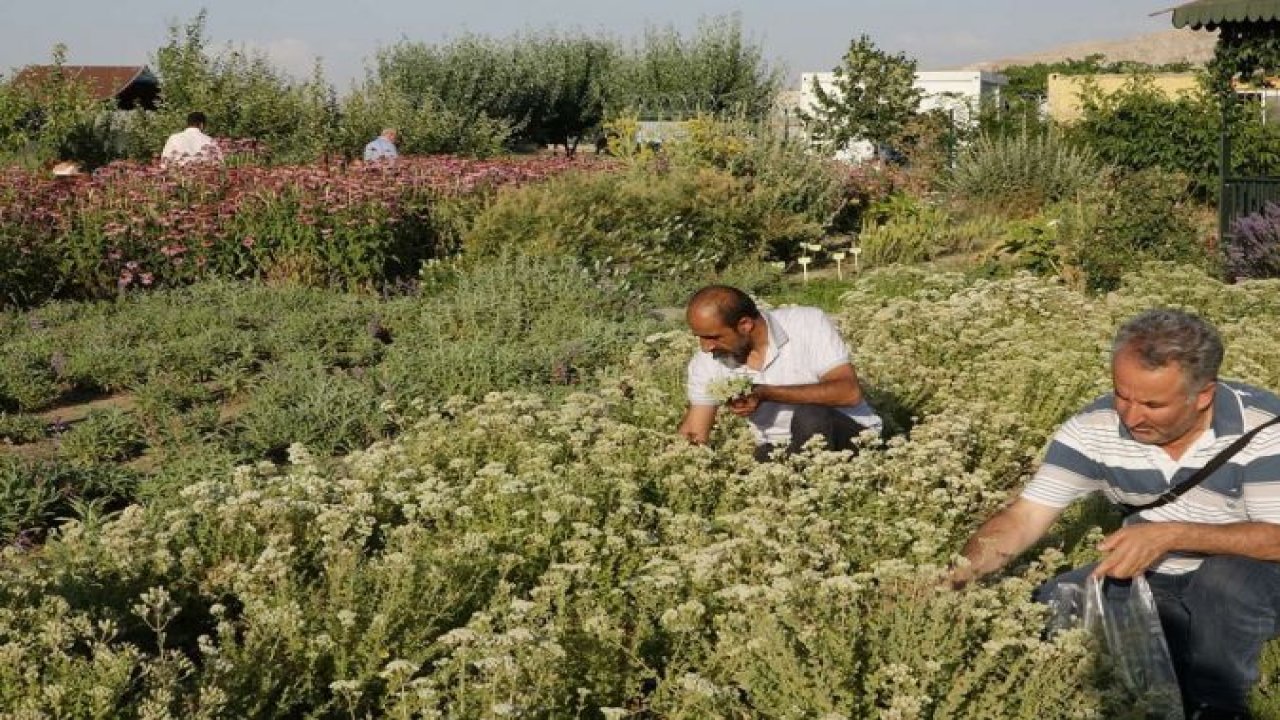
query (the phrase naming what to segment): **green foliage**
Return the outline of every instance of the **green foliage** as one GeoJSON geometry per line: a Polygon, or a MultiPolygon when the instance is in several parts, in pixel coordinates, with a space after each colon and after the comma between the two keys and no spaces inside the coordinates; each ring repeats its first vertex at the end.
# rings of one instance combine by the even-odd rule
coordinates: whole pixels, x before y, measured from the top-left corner
{"type": "Polygon", "coordinates": [[[983,135],[962,151],[947,181],[947,186],[957,199],[991,210],[1014,214],[1031,212],[1049,203],[1070,198],[1087,189],[1096,187],[1102,176],[1102,168],[1097,155],[1088,145],[1070,143],[1056,133],[1039,134],[1022,133],[997,137],[983,135]]]}
{"type": "MultiPolygon", "coordinates": [[[[667,143],[659,156],[647,150],[623,159],[625,169],[616,173],[567,175],[542,187],[503,193],[477,217],[463,241],[468,254],[494,257],[513,248],[542,255],[571,254],[589,263],[608,262],[625,271],[648,276],[716,272],[745,259],[794,257],[800,243],[817,241],[827,230],[843,228],[861,210],[866,186],[843,165],[813,156],[798,143],[783,140],[742,121],[723,122],[702,115],[685,123],[685,136],[667,143]]],[[[615,125],[624,131],[628,122],[615,125]]]]}
{"type": "Polygon", "coordinates": [[[344,371],[331,369],[300,353],[281,362],[265,367],[249,392],[249,400],[236,422],[234,446],[247,457],[268,457],[283,459],[285,450],[294,442],[302,443],[324,455],[344,454],[356,448],[366,446],[382,436],[386,429],[386,421],[370,383],[364,380],[364,370],[344,371]]]}
{"type": "Polygon", "coordinates": [[[207,13],[204,9],[185,25],[171,24],[166,43],[154,54],[154,68],[163,89],[158,111],[135,114],[129,132],[126,156],[140,161],[156,157],[167,135],[184,127],[186,114],[198,110],[208,115],[208,132],[216,137],[254,140],[262,145],[261,151],[277,162],[296,162],[317,159],[330,144],[336,102],[331,88],[324,82],[319,66],[307,81],[297,82],[273,66],[265,54],[228,46],[214,53],[205,32],[207,13]]]}
{"type": "Polygon", "coordinates": [[[379,52],[375,75],[348,102],[343,125],[359,125],[366,136],[380,126],[393,125],[404,128],[412,150],[414,134],[423,135],[424,124],[454,129],[432,143],[421,143],[425,151],[468,151],[479,144],[465,136],[469,132],[511,143],[559,143],[572,155],[582,138],[596,133],[607,116],[635,112],[647,117],[684,119],[698,113],[756,119],[766,116],[781,80],[781,72],[766,66],[761,48],[743,38],[738,18],[719,18],[701,23],[696,38],[686,39],[673,29],[648,31],[639,46],[626,49],[610,39],[583,35],[530,34],[497,39],[472,34],[442,45],[403,41],[379,52]],[[362,121],[356,116],[367,116],[382,119],[362,121]]]}
{"type": "Polygon", "coordinates": [[[491,260],[476,261],[442,290],[386,318],[397,338],[385,361],[377,369],[380,384],[391,397],[403,402],[415,398],[441,400],[456,395],[474,398],[510,387],[570,390],[622,355],[633,340],[651,328],[639,293],[605,264],[593,268],[576,260],[559,256],[522,255],[514,246],[491,260]]]}
{"type": "Polygon", "coordinates": [[[21,444],[33,442],[44,438],[46,434],[46,423],[38,417],[31,415],[0,412],[0,444],[8,443],[21,444]]]}
{"type": "Polygon", "coordinates": [[[464,239],[465,252],[481,256],[495,256],[511,250],[549,256],[568,254],[589,263],[607,262],[640,275],[719,271],[738,260],[763,257],[773,247],[784,253],[800,240],[819,237],[822,225],[774,204],[777,197],[766,188],[761,193],[751,181],[722,170],[673,164],[665,169],[640,165],[621,172],[605,174],[570,174],[546,184],[500,195],[476,220],[464,239]]]}
{"type": "Polygon", "coordinates": [[[1260,87],[1269,85],[1269,78],[1275,76],[1280,69],[1280,23],[1273,21],[1225,22],[1217,26],[1219,39],[1215,46],[1215,54],[1207,69],[1214,90],[1220,94],[1232,87],[1232,81],[1237,80],[1260,87]]]}
{"type": "MultiPolygon", "coordinates": [[[[999,223],[985,216],[961,220],[952,216],[943,208],[930,205],[913,205],[906,209],[886,214],[882,221],[871,223],[858,237],[858,245],[861,249],[860,263],[868,267],[900,263],[917,263],[953,254],[970,252],[992,242],[994,233],[1001,229],[999,223]]],[[[870,214],[875,214],[879,211],[874,206],[870,214]]]]}
{"type": "Polygon", "coordinates": [[[1200,266],[1212,270],[1217,269],[1207,248],[1196,236],[1186,176],[1155,168],[1118,176],[1112,185],[1112,190],[1099,199],[1098,218],[1090,237],[1082,238],[1079,247],[1079,265],[1092,289],[1107,290],[1116,287],[1125,273],[1135,270],[1145,261],[1160,260],[1200,266]]]}
{"type": "Polygon", "coordinates": [[[145,447],[145,432],[143,426],[132,413],[116,408],[92,411],[83,419],[62,435],[59,442],[59,456],[74,465],[88,466],[128,460],[139,455],[145,447]]]}
{"type": "MultiPolygon", "coordinates": [[[[1168,98],[1147,79],[1136,76],[1123,90],[1105,96],[1094,91],[1083,95],[1082,118],[1067,131],[1069,138],[1094,150],[1103,161],[1126,170],[1157,168],[1184,174],[1192,181],[1192,194],[1201,199],[1216,197],[1218,182],[1222,113],[1218,100],[1205,92],[1168,98]]],[[[1249,175],[1266,175],[1280,170],[1279,129],[1274,125],[1263,125],[1260,113],[1252,112],[1243,103],[1232,103],[1233,171],[1249,175]]]]}
{"type": "Polygon", "coordinates": [[[57,521],[67,519],[79,513],[118,509],[130,498],[137,481],[137,475],[115,466],[95,464],[85,465],[54,461],[33,461],[0,455],[0,542],[28,547],[42,537],[43,533],[57,521]]]}
{"type": "Polygon", "coordinates": [[[815,78],[812,87],[816,102],[812,112],[802,112],[800,116],[809,129],[815,141],[833,152],[859,140],[866,140],[876,145],[888,143],[898,137],[917,108],[922,92],[913,86],[916,61],[901,53],[891,55],[879,49],[867,35],[853,39],[841,62],[834,70],[833,87],[828,91],[815,78]]]}
{"type": "Polygon", "coordinates": [[[621,55],[615,71],[608,109],[611,115],[638,113],[643,119],[682,120],[701,114],[757,121],[765,118],[783,81],[783,71],[766,63],[762,46],[743,37],[740,17],[732,14],[700,21],[695,38],[684,38],[674,27],[648,29],[641,43],[621,55]]]}
{"type": "Polygon", "coordinates": [[[815,156],[802,141],[782,138],[760,125],[739,120],[719,120],[703,114],[683,123],[686,134],[664,145],[664,152],[675,162],[727,171],[735,177],[748,180],[750,192],[759,197],[762,205],[793,216],[793,238],[780,237],[770,241],[770,255],[789,259],[795,254],[798,243],[816,238],[817,230],[846,230],[865,199],[860,185],[851,179],[847,165],[815,156]]]}
{"type": "MultiPolygon", "coordinates": [[[[384,100],[389,96],[402,98],[415,110],[428,105],[430,112],[422,114],[422,120],[431,121],[431,112],[454,116],[459,132],[477,123],[505,128],[514,142],[559,143],[571,151],[584,134],[598,126],[603,117],[609,74],[617,53],[613,43],[587,36],[569,37],[547,34],[512,37],[502,41],[472,34],[439,47],[405,40],[378,53],[376,79],[370,84],[384,100]]],[[[410,134],[421,132],[417,125],[402,125],[410,134]]]]}
{"type": "Polygon", "coordinates": [[[61,160],[77,160],[93,167],[106,161],[111,130],[111,103],[94,101],[91,88],[82,80],[65,68],[66,47],[59,45],[54,48],[51,62],[52,70],[37,81],[17,82],[13,80],[0,84],[0,163],[16,163],[32,167],[49,164],[61,160]]]}
{"type": "Polygon", "coordinates": [[[1155,168],[1134,173],[1111,173],[1102,184],[1069,200],[1047,207],[1043,213],[1013,224],[1002,243],[995,249],[1003,266],[1058,276],[1073,287],[1098,291],[1116,289],[1124,275],[1155,259],[1192,265],[1215,271],[1219,268],[1206,247],[1196,236],[1193,209],[1185,177],[1155,168]]]}

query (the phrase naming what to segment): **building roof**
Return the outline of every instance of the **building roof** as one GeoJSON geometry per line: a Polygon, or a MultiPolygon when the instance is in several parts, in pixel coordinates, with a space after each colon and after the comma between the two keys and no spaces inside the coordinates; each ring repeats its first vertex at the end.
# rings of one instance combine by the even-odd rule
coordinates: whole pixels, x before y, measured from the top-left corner
{"type": "Polygon", "coordinates": [[[1280,20],[1280,0],[1195,0],[1173,8],[1172,24],[1177,28],[1189,26],[1195,29],[1207,28],[1212,29],[1225,22],[1267,22],[1280,20]]]}
{"type": "MultiPolygon", "coordinates": [[[[136,84],[158,86],[158,80],[147,66],[66,65],[60,67],[64,76],[85,83],[89,88],[95,100],[103,100],[116,99],[136,84]]],[[[44,84],[58,69],[57,65],[32,65],[24,68],[13,77],[14,84],[44,84]]]]}

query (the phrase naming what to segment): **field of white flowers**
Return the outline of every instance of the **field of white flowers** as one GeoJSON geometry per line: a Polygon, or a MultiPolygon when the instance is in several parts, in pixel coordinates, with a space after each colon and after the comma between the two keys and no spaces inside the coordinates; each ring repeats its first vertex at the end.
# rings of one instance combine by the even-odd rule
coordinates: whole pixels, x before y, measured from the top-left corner
{"type": "Polygon", "coordinates": [[[672,432],[683,408],[683,366],[696,344],[682,328],[650,337],[592,391],[556,401],[517,391],[492,394],[480,402],[417,403],[394,409],[409,431],[338,461],[321,460],[295,445],[288,464],[246,467],[190,485],[172,502],[132,508],[99,523],[69,523],[38,551],[9,550],[0,565],[0,716],[15,718],[560,718],[1125,718],[1142,714],[1114,691],[1084,637],[1073,633],[1042,639],[1043,610],[1029,601],[1032,588],[1054,570],[1087,558],[1107,514],[1095,506],[1068,515],[1047,545],[1003,578],[959,594],[938,589],[939,575],[968,532],[1025,479],[1054,425],[1107,386],[1106,351],[1117,322],[1154,304],[1188,307],[1218,322],[1228,346],[1226,376],[1280,388],[1280,283],[1224,285],[1192,270],[1153,265],[1111,295],[1089,298],[1042,278],[978,281],[902,268],[869,274],[853,286],[837,315],[854,349],[859,370],[894,434],[856,454],[818,453],[774,464],[754,465],[744,424],[723,421],[710,447],[689,446],[672,432]]]}

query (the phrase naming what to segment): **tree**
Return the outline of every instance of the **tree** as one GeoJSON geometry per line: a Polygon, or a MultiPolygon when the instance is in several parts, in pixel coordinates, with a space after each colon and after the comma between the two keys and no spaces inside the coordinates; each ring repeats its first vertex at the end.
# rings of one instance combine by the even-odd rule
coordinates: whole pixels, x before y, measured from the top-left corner
{"type": "Polygon", "coordinates": [[[814,140],[834,151],[858,140],[865,140],[877,145],[890,143],[897,138],[915,112],[922,93],[913,85],[916,61],[900,53],[891,55],[879,49],[868,36],[862,35],[851,43],[839,66],[834,69],[833,87],[828,91],[815,78],[811,87],[816,101],[811,111],[801,110],[799,116],[808,127],[814,140]]]}
{"type": "Polygon", "coordinates": [[[643,118],[682,120],[705,114],[723,118],[762,120],[768,115],[782,82],[782,71],[766,62],[762,46],[743,35],[739,16],[729,15],[700,21],[696,37],[684,37],[673,27],[648,29],[641,44],[624,53],[617,64],[607,115],[638,114],[643,118]]]}

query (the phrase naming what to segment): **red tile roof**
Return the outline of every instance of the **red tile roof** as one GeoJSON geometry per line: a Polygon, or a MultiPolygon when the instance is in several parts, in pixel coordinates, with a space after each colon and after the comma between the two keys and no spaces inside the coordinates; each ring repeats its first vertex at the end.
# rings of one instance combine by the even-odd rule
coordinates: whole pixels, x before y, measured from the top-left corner
{"type": "MultiPolygon", "coordinates": [[[[105,100],[115,98],[136,82],[141,81],[148,84],[158,84],[156,79],[147,66],[110,66],[64,65],[60,67],[65,76],[73,78],[87,84],[96,100],[105,100]]],[[[58,68],[53,65],[32,65],[25,68],[13,77],[13,84],[33,84],[37,85],[45,83],[58,68]]]]}

